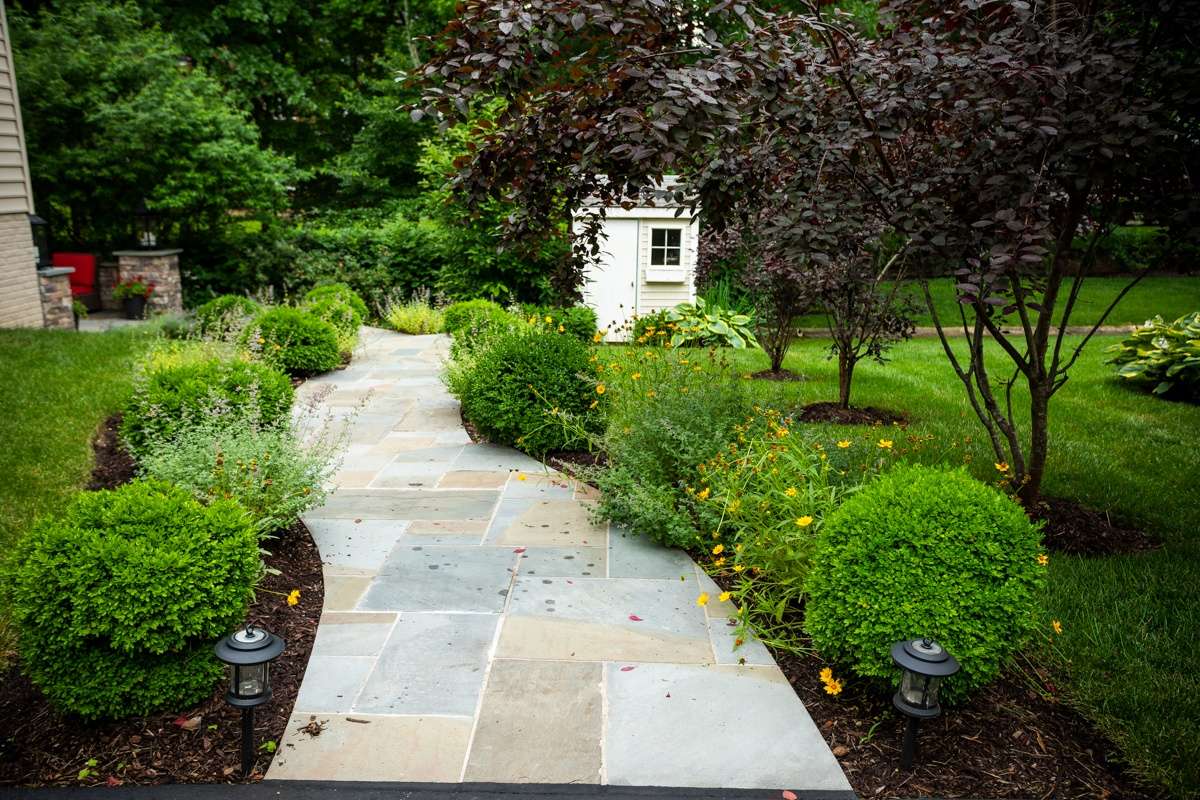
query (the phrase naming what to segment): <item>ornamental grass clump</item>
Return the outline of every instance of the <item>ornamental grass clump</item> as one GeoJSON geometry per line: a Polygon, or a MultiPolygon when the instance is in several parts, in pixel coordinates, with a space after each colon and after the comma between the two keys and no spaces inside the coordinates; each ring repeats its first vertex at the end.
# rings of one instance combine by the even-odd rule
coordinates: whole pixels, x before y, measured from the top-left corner
{"type": "Polygon", "coordinates": [[[806,585],[805,627],[822,656],[883,688],[894,685],[897,673],[888,651],[893,642],[918,636],[932,636],[960,661],[962,671],[946,683],[944,697],[958,700],[997,678],[1008,658],[1025,642],[1035,625],[1036,598],[1045,577],[1039,530],[1012,498],[972,478],[965,470],[899,465],[859,490],[824,520],[806,585]]]}
{"type": "Polygon", "coordinates": [[[443,330],[443,312],[420,299],[413,299],[406,302],[390,302],[384,314],[384,319],[388,326],[398,332],[411,335],[421,335],[439,333],[443,330]]]}
{"type": "Polygon", "coordinates": [[[136,481],[113,491],[80,492],[60,516],[40,520],[17,545],[6,567],[6,595],[19,635],[19,651],[26,674],[58,709],[90,720],[120,718],[188,707],[209,695],[224,672],[212,653],[212,643],[244,620],[260,570],[258,541],[250,516],[235,500],[218,500],[204,506],[183,489],[155,481],[136,481]]]}

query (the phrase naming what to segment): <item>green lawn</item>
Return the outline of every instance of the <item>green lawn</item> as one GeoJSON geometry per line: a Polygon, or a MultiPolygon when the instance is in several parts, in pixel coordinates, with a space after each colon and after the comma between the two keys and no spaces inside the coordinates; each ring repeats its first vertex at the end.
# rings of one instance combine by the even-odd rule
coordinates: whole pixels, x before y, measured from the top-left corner
{"type": "MultiPolygon", "coordinates": [[[[1144,279],[1128,293],[1107,320],[1105,324],[1118,325],[1140,324],[1158,313],[1170,321],[1200,308],[1200,277],[1166,277],[1152,276],[1144,279]]],[[[1114,277],[1098,277],[1085,280],[1070,321],[1071,325],[1092,325],[1127,283],[1130,278],[1114,277]]],[[[959,319],[953,279],[936,279],[929,284],[939,317],[945,323],[959,319]]],[[[919,288],[915,287],[909,289],[917,299],[919,312],[916,318],[917,326],[931,326],[932,322],[919,288]]],[[[824,327],[824,317],[817,315],[801,317],[798,323],[799,327],[824,327]]],[[[1058,304],[1060,317],[1065,297],[1058,304]]]]}
{"type": "MultiPolygon", "coordinates": [[[[1092,508],[1109,511],[1162,538],[1164,548],[1148,555],[1099,558],[1055,556],[1050,563],[1051,586],[1045,601],[1047,619],[1059,619],[1065,628],[1059,643],[1072,701],[1119,744],[1137,771],[1181,797],[1200,791],[1200,591],[1200,503],[1196,501],[1200,472],[1200,406],[1160,400],[1117,383],[1102,351],[1115,337],[1099,337],[1091,343],[1051,408],[1051,453],[1045,493],[1075,499],[1092,508]]],[[[887,365],[864,362],[856,373],[853,403],[905,411],[911,419],[909,434],[933,434],[935,442],[922,458],[960,463],[968,453],[974,470],[981,478],[994,479],[994,456],[936,339],[920,339],[896,347],[887,365]]],[[[803,383],[754,382],[761,399],[784,405],[837,400],[836,364],[827,360],[828,342],[816,339],[799,342],[790,352],[784,366],[809,378],[803,383]]],[[[740,367],[749,373],[769,366],[763,352],[756,351],[733,353],[740,367]]]]}
{"type": "MultiPolygon", "coordinates": [[[[0,386],[4,387],[5,408],[0,417],[0,547],[2,554],[38,515],[55,511],[89,478],[92,460],[90,442],[93,432],[107,416],[120,408],[132,390],[132,363],[147,341],[146,333],[116,331],[100,334],[35,330],[0,330],[0,386]]],[[[0,608],[0,664],[6,650],[5,615],[0,608]]]]}

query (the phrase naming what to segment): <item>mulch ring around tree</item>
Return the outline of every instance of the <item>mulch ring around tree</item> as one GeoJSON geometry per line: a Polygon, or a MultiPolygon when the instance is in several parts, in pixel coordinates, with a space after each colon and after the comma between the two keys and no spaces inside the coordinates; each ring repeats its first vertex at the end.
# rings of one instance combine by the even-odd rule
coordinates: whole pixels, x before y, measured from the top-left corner
{"type": "Polygon", "coordinates": [[[1158,549],[1160,543],[1142,531],[1125,525],[1104,513],[1085,508],[1072,501],[1043,497],[1028,510],[1030,518],[1036,521],[1044,521],[1043,540],[1047,549],[1056,552],[1087,556],[1130,554],[1158,549]]]}
{"type": "Polygon", "coordinates": [[[807,376],[783,368],[776,372],[769,369],[753,373],[748,376],[752,379],[786,382],[794,381],[798,382],[810,380],[807,376]]]}
{"type": "Polygon", "coordinates": [[[878,425],[907,424],[907,418],[904,414],[874,407],[856,407],[844,408],[834,402],[820,402],[803,406],[795,417],[802,423],[824,423],[848,425],[878,425]]]}
{"type": "MultiPolygon", "coordinates": [[[[142,718],[91,724],[55,712],[14,663],[0,677],[0,785],[56,786],[240,782],[241,716],[223,700],[227,684],[216,685],[212,695],[200,704],[142,718]]],[[[284,638],[287,650],[271,667],[272,700],[255,710],[255,736],[259,745],[256,771],[250,780],[259,780],[273,757],[266,742],[278,743],[282,739],[307,665],[323,603],[323,587],[320,557],[307,529],[300,523],[277,539],[265,541],[264,547],[272,552],[265,564],[282,574],[268,574],[261,583],[246,619],[284,638]],[[297,587],[301,592],[299,604],[289,608],[284,597],[297,587]]]]}

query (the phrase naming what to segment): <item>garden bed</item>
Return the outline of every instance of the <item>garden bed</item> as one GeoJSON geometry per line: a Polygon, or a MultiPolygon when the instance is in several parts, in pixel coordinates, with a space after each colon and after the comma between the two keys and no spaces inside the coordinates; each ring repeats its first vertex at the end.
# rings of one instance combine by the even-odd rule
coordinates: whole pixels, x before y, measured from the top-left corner
{"type": "MultiPolygon", "coordinates": [[[[55,712],[14,662],[0,678],[0,785],[53,786],[240,782],[240,712],[225,704],[225,683],[215,687],[212,695],[200,704],[146,717],[92,725],[55,712]]],[[[281,574],[266,574],[246,618],[284,638],[288,649],[270,669],[274,698],[255,712],[255,734],[260,747],[254,780],[259,780],[272,759],[271,746],[261,747],[266,742],[277,743],[282,739],[307,665],[323,603],[323,586],[320,556],[306,528],[300,523],[279,539],[267,541],[266,565],[281,574]],[[301,592],[299,605],[289,608],[284,597],[297,587],[301,592]]]]}
{"type": "Polygon", "coordinates": [[[1112,555],[1145,552],[1155,549],[1160,545],[1141,530],[1123,525],[1108,514],[1085,508],[1071,501],[1054,498],[1043,498],[1028,512],[1033,521],[1044,521],[1043,540],[1048,550],[1076,555],[1112,555]]]}

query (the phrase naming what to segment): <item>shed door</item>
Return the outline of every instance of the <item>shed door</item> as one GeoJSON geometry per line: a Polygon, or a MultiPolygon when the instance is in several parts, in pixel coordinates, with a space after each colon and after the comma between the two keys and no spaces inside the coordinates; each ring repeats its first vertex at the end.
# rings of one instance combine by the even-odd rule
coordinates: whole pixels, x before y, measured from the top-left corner
{"type": "Polygon", "coordinates": [[[601,245],[602,253],[598,264],[588,268],[585,274],[584,302],[596,311],[599,328],[608,330],[607,340],[612,341],[627,341],[632,319],[637,312],[638,246],[639,221],[634,219],[607,219],[604,224],[608,239],[601,245]]]}

